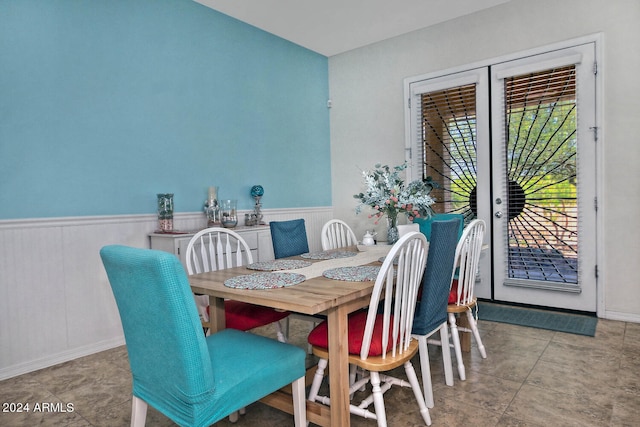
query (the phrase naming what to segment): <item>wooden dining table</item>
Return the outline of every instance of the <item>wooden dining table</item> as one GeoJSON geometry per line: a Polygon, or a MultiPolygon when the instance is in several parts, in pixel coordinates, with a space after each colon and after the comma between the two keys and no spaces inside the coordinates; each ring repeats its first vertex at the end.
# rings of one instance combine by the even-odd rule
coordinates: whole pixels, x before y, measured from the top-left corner
{"type": "MultiPolygon", "coordinates": [[[[315,402],[307,402],[307,419],[312,423],[323,426],[350,426],[350,418],[348,343],[348,333],[347,328],[348,314],[369,305],[374,281],[358,281],[338,280],[312,275],[296,285],[271,289],[241,289],[225,286],[225,281],[240,276],[258,273],[245,267],[236,267],[227,269],[192,275],[189,279],[193,292],[208,295],[210,300],[210,326],[212,333],[225,328],[224,300],[229,299],[307,315],[326,314],[328,325],[329,361],[329,383],[331,402],[330,408],[315,402]]],[[[359,251],[357,247],[343,248],[339,250],[358,252],[349,262],[354,265],[376,264],[381,265],[377,260],[379,256],[384,256],[392,246],[382,245],[359,251]]],[[[293,414],[292,399],[281,391],[262,400],[263,402],[293,414]]],[[[304,259],[315,264],[312,266],[318,271],[344,265],[345,259],[339,258],[324,260],[304,259]]],[[[286,260],[304,260],[300,257],[291,257],[286,260]]]]}

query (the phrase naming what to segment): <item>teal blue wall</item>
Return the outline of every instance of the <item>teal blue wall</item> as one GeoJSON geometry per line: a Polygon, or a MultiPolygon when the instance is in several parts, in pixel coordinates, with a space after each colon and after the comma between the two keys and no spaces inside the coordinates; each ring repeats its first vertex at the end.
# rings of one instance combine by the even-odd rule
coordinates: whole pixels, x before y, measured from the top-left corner
{"type": "Polygon", "coordinates": [[[0,0],[0,219],[121,214],[155,213],[156,193],[175,192],[175,212],[201,211],[210,184],[220,186],[219,198],[236,198],[240,209],[251,208],[250,187],[260,183],[265,189],[263,208],[331,206],[327,58],[188,0],[0,0]]]}

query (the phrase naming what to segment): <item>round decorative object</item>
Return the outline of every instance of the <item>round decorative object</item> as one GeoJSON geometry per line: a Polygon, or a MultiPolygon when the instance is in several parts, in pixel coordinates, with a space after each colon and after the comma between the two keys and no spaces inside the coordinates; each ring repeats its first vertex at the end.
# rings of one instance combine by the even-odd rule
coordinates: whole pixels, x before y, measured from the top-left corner
{"type": "Polygon", "coordinates": [[[518,182],[510,180],[508,184],[508,219],[511,220],[515,218],[520,215],[523,211],[525,206],[526,198],[525,192],[518,182]]]}
{"type": "Polygon", "coordinates": [[[262,186],[260,185],[255,185],[251,187],[251,196],[255,198],[256,197],[262,197],[264,194],[264,190],[262,186]]]}

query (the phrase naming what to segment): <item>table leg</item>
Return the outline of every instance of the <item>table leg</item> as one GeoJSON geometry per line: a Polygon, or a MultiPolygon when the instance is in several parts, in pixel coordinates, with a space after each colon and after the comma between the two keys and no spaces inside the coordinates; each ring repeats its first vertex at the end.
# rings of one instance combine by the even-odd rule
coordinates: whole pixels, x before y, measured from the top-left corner
{"type": "Polygon", "coordinates": [[[226,325],[225,319],[224,302],[224,298],[218,298],[213,296],[209,296],[209,334],[211,334],[219,331],[225,329],[226,325]]]}
{"type": "Polygon", "coordinates": [[[331,426],[337,426],[348,427],[350,424],[350,415],[348,351],[348,310],[344,307],[340,306],[328,311],[328,317],[329,370],[329,379],[331,406],[331,426]]]}

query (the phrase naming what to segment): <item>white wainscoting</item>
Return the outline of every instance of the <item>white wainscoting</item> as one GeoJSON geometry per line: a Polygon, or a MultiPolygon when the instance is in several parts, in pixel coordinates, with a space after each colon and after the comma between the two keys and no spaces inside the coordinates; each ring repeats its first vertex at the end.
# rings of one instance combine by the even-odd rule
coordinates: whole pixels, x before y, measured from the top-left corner
{"type": "MultiPolygon", "coordinates": [[[[122,345],[124,341],[118,312],[99,255],[100,248],[110,243],[149,248],[148,234],[156,229],[157,221],[154,215],[128,215],[120,216],[58,218],[0,221],[0,380],[122,345]]],[[[305,218],[311,252],[321,250],[320,235],[322,225],[333,217],[332,207],[264,210],[265,221],[305,218]]],[[[206,217],[199,213],[175,214],[174,229],[195,230],[206,226],[206,217]]],[[[238,212],[243,219],[245,212],[238,212]]]]}

